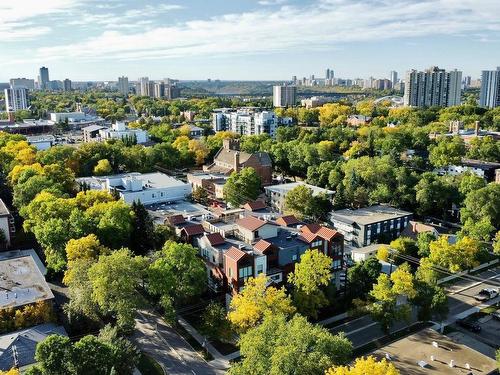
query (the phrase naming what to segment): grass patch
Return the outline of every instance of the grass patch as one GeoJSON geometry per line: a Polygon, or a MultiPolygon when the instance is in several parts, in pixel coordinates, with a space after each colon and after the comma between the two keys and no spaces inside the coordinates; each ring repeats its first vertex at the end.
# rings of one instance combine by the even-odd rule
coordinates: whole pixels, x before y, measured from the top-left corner
{"type": "Polygon", "coordinates": [[[144,353],[141,353],[141,354],[137,367],[141,374],[146,375],[166,375],[160,364],[158,362],[148,355],[144,353]]]}
{"type": "Polygon", "coordinates": [[[202,356],[206,361],[209,361],[214,359],[209,352],[202,347],[189,333],[189,332],[184,329],[180,324],[176,323],[175,328],[178,334],[182,336],[193,348],[196,352],[202,356]]]}
{"type": "Polygon", "coordinates": [[[491,314],[497,311],[500,307],[500,303],[496,303],[495,305],[492,305],[485,308],[481,310],[481,312],[487,314],[491,314]]]}

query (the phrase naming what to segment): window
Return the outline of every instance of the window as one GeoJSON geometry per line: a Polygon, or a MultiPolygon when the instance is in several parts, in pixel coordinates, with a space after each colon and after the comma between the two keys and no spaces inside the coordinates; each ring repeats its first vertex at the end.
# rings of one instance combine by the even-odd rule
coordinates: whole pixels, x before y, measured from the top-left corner
{"type": "Polygon", "coordinates": [[[320,240],[318,240],[311,243],[311,248],[313,248],[321,246],[322,241],[320,240]]]}
{"type": "Polygon", "coordinates": [[[263,264],[258,264],[257,267],[257,275],[261,273],[263,273],[263,264]]]}
{"type": "Polygon", "coordinates": [[[248,277],[252,276],[252,267],[250,266],[246,267],[243,267],[239,269],[239,278],[241,279],[245,279],[245,281],[248,277]]]}
{"type": "Polygon", "coordinates": [[[341,260],[334,260],[333,264],[333,268],[336,269],[342,268],[341,267],[341,260]]]}
{"type": "Polygon", "coordinates": [[[229,268],[228,271],[229,278],[232,278],[232,268],[229,268]]]}
{"type": "Polygon", "coordinates": [[[152,194],[152,198],[155,198],[155,194],[152,194]]]}

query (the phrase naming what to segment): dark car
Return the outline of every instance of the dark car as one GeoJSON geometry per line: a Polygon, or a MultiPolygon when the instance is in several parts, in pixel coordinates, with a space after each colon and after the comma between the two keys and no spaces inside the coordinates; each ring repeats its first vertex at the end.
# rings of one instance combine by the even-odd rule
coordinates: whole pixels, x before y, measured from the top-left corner
{"type": "Polygon", "coordinates": [[[458,325],[472,332],[476,332],[477,333],[481,331],[481,328],[477,323],[473,322],[463,319],[460,319],[455,322],[458,324],[458,325]]]}

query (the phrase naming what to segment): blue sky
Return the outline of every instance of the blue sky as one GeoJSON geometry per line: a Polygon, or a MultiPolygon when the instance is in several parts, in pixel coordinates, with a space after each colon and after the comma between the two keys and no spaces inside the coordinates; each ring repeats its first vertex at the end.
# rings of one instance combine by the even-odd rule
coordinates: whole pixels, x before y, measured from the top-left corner
{"type": "Polygon", "coordinates": [[[15,77],[35,77],[41,65],[49,66],[51,79],[94,80],[115,80],[120,75],[127,75],[132,81],[143,75],[157,80],[168,77],[183,79],[289,79],[293,75],[300,77],[312,74],[321,77],[327,67],[333,68],[338,77],[387,77],[390,70],[396,70],[401,75],[410,68],[423,69],[434,64],[450,70],[456,68],[476,78],[482,69],[493,69],[500,64],[500,0],[301,0],[106,0],[0,0],[0,82],[15,77]]]}

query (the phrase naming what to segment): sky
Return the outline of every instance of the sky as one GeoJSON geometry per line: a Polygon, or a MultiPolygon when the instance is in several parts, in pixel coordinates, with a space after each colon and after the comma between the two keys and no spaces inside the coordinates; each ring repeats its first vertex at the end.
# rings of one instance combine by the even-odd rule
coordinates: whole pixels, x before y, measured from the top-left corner
{"type": "Polygon", "coordinates": [[[326,67],[333,69],[336,77],[350,78],[387,77],[393,69],[401,76],[409,69],[423,69],[435,65],[447,69],[458,69],[474,78],[479,77],[481,70],[490,70],[500,66],[500,0],[180,0],[0,0],[0,83],[16,77],[37,78],[39,66],[48,66],[51,79],[94,80],[116,80],[118,76],[127,75],[131,81],[147,75],[150,79],[174,78],[184,80],[204,79],[241,80],[290,80],[292,75],[324,77],[326,67]]]}

